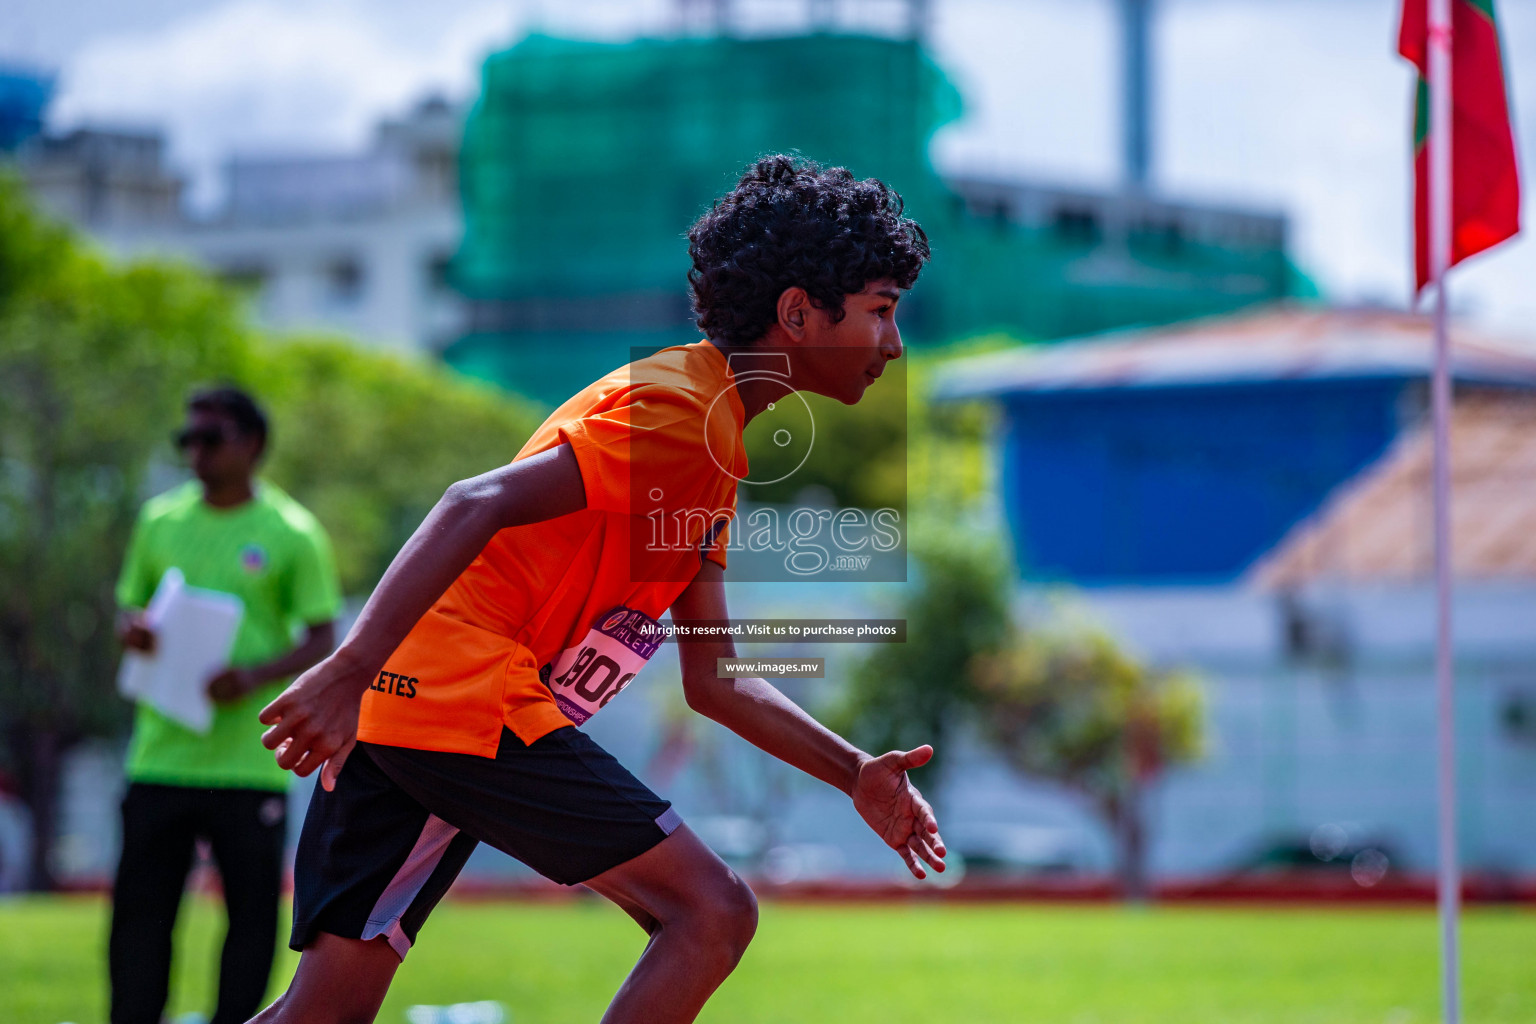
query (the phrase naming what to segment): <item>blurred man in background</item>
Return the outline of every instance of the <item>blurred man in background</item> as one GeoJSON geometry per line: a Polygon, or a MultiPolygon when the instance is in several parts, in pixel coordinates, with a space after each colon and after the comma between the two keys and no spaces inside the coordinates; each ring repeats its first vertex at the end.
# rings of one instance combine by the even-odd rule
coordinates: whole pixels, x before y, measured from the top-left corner
{"type": "Polygon", "coordinates": [[[267,441],[267,419],[249,395],[233,387],[200,392],[189,401],[186,424],[174,437],[197,479],[148,501],[137,520],[117,588],[124,646],[153,653],[156,640],[142,613],[168,569],[180,569],[187,585],[232,594],[244,603],[227,668],[206,684],[215,707],[211,729],[201,735],[140,701],[127,760],[121,857],[115,881],[109,951],[112,1024],[158,1024],[167,1001],[174,921],[199,838],[208,842],[222,881],[229,925],[223,948],[214,1024],[236,1024],[255,1014],[264,995],[274,957],[285,833],[287,776],[261,744],[259,713],[289,678],[322,660],[334,646],[339,589],[328,536],[310,513],[278,488],[254,478],[267,441]]]}

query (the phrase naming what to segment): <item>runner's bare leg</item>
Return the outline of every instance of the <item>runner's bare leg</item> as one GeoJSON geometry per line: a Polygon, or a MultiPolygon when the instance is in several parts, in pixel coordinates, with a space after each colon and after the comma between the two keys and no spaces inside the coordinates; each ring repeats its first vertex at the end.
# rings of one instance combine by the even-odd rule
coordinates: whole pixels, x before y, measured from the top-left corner
{"type": "Polygon", "coordinates": [[[303,953],[296,973],[287,991],[274,1003],[254,1018],[250,1024],[370,1024],[375,1018],[401,960],[385,939],[357,940],[320,932],[303,953]]]}
{"type": "Polygon", "coordinates": [[[756,929],[757,903],[749,887],[684,824],[649,851],[588,881],[585,885],[615,902],[645,927],[644,915],[654,921],[649,943],[602,1018],[602,1024],[682,1024],[693,1021],[708,998],[737,965],[756,929]]]}
{"type": "MultiPolygon", "coordinates": [[[[685,825],[649,851],[588,881],[585,885],[616,903],[651,935],[647,946],[601,1020],[605,1024],[683,1024],[694,1020],[707,999],[736,966],[756,930],[757,904],[749,887],[685,825]]],[[[358,940],[322,933],[305,950],[289,990],[251,1022],[255,1024],[365,1024],[374,1020],[400,961],[384,939],[358,940]]]]}

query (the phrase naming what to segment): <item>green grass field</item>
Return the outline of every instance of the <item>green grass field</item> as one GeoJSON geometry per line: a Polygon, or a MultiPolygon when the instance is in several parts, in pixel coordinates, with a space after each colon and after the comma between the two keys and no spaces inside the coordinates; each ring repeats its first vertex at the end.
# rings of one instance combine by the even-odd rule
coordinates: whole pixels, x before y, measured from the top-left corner
{"type": "MultiPolygon", "coordinates": [[[[1432,909],[1274,909],[896,905],[812,906],[765,904],[757,938],[740,968],[716,996],[702,1019],[722,1024],[763,1022],[1121,1024],[1423,1024],[1438,1020],[1437,930],[1432,909]]],[[[448,902],[437,910],[399,974],[379,1020],[401,1024],[411,1004],[499,999],[517,1024],[595,1021],[642,945],[640,931],[617,911],[594,900],[559,904],[448,902]]],[[[0,900],[0,1020],[7,1024],[99,1024],[105,1020],[104,949],[106,906],[99,897],[0,900]]],[[[1466,1020],[1471,1024],[1525,1024],[1536,1019],[1536,911],[1479,908],[1464,921],[1466,1020]]],[[[191,898],[181,923],[171,1014],[209,1009],[222,915],[215,900],[191,898]]],[[[297,958],[285,951],[274,979],[274,995],[291,973],[297,958]]]]}

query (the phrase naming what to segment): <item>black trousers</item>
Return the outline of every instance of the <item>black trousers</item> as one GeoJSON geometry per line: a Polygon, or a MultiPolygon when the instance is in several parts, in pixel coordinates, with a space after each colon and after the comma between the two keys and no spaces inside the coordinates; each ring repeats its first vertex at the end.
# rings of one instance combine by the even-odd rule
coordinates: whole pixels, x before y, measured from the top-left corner
{"type": "Polygon", "coordinates": [[[172,931],[198,839],[207,839],[222,881],[229,925],[221,956],[217,1008],[210,1024],[240,1024],[256,1014],[266,989],[275,952],[286,820],[285,795],[267,790],[195,788],[132,783],[122,803],[123,843],[114,889],[109,948],[112,1024],[159,1024],[167,1001],[172,955],[172,931]]]}

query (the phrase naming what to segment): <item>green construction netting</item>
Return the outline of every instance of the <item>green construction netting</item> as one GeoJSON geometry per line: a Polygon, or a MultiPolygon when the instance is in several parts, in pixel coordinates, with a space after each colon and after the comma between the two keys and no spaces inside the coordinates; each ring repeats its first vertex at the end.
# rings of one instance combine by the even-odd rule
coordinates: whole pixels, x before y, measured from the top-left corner
{"type": "Polygon", "coordinates": [[[934,131],[960,114],[960,94],[914,42],[863,36],[823,34],[784,38],[678,38],[611,44],[531,36],[486,60],[481,97],[468,119],[460,164],[467,234],[454,266],[454,281],[476,306],[475,327],[444,354],[458,368],[552,402],[627,359],[631,348],[694,339],[686,304],[686,228],[753,158],[789,149],[897,187],[932,239],[934,256],[902,314],[905,335],[929,346],[994,330],[1026,338],[1049,338],[1220,312],[1289,293],[1293,276],[1279,245],[1204,245],[1151,228],[1134,228],[1113,248],[1079,225],[1023,225],[976,214],[934,174],[927,152],[934,131]]]}
{"type": "Polygon", "coordinates": [[[879,39],[830,36],[765,40],[684,39],[611,45],[532,37],[486,61],[482,97],[468,119],[461,163],[468,235],[456,269],[458,284],[471,296],[572,295],[678,289],[688,265],[683,233],[714,197],[729,189],[740,168],[762,153],[795,148],[822,161],[864,168],[915,194],[931,184],[925,157],[928,136],[958,112],[958,97],[913,45],[879,39]]]}

